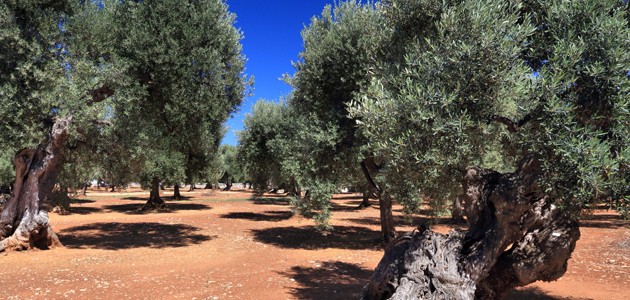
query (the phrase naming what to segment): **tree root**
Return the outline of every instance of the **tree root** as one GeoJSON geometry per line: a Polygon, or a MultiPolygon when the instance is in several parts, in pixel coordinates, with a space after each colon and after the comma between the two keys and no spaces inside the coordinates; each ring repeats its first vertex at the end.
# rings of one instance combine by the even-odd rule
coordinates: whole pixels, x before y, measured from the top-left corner
{"type": "Polygon", "coordinates": [[[170,211],[170,209],[166,203],[164,201],[160,202],[149,201],[137,210],[142,211],[159,211],[163,212],[170,211]]]}

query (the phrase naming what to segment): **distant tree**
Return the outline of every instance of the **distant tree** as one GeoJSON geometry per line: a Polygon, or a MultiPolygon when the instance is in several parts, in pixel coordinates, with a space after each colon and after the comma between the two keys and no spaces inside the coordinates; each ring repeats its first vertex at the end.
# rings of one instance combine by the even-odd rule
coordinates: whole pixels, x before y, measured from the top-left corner
{"type": "Polygon", "coordinates": [[[244,176],[250,180],[254,188],[260,193],[267,191],[270,183],[277,187],[284,184],[289,185],[295,189],[300,187],[300,174],[293,172],[294,158],[297,153],[293,151],[293,139],[300,125],[289,106],[285,102],[275,103],[261,99],[254,104],[251,114],[246,115],[244,122],[244,129],[236,133],[239,139],[236,157],[237,162],[242,165],[244,176]]]}
{"type": "Polygon", "coordinates": [[[382,12],[394,38],[382,44],[392,50],[379,58],[379,74],[351,107],[351,114],[358,118],[371,146],[387,162],[381,177],[401,193],[397,200],[412,212],[428,198],[435,202],[429,206],[438,207],[461,194],[470,228],[439,235],[425,226],[391,244],[360,299],[502,299],[514,288],[540,280],[557,280],[566,272],[568,260],[580,236],[579,219],[584,208],[607,202],[624,212],[630,200],[630,115],[628,111],[630,103],[630,29],[627,21],[628,1],[466,1],[394,0],[386,2],[382,12]],[[486,156],[494,153],[503,161],[513,163],[500,172],[483,166],[486,156]]]}
{"type": "Polygon", "coordinates": [[[194,183],[203,167],[204,155],[215,154],[200,149],[199,145],[211,145],[214,150],[223,136],[221,124],[240,106],[252,82],[243,76],[245,59],[241,52],[241,33],[234,27],[235,15],[227,11],[227,6],[218,0],[201,1],[182,4],[179,0],[126,2],[108,1],[99,15],[110,21],[108,31],[112,38],[111,54],[129,63],[128,72],[137,78],[137,83],[141,85],[143,101],[133,102],[128,106],[114,112],[118,127],[126,131],[122,136],[130,138],[125,143],[137,145],[137,154],[144,162],[140,178],[144,186],[151,188],[151,196],[143,209],[165,209],[166,205],[159,195],[159,181],[174,183],[183,182],[194,183]],[[209,141],[200,141],[201,137],[209,141]]]}
{"type": "Polygon", "coordinates": [[[226,186],[224,190],[229,191],[231,188],[233,183],[237,182],[240,183],[244,182],[246,178],[244,170],[243,165],[237,158],[237,152],[238,150],[236,146],[226,144],[219,147],[219,155],[221,163],[221,170],[222,174],[221,177],[220,182],[225,182],[226,186]]]}

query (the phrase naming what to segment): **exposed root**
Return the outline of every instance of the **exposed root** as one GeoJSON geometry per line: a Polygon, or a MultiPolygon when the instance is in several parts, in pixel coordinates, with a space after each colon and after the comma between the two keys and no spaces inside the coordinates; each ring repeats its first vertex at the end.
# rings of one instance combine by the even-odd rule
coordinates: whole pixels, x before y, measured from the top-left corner
{"type": "Polygon", "coordinates": [[[153,201],[149,201],[138,210],[140,211],[159,211],[163,212],[170,211],[170,209],[164,201],[158,202],[153,201]]]}

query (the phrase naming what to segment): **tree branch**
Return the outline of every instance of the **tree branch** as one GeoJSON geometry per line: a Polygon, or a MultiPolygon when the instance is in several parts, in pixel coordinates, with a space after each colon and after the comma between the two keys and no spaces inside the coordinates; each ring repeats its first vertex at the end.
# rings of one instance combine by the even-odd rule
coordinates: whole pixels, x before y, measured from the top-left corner
{"type": "Polygon", "coordinates": [[[101,102],[103,101],[114,94],[115,90],[111,89],[106,85],[104,85],[98,89],[88,90],[87,94],[92,97],[92,99],[85,102],[88,106],[92,106],[95,103],[101,102]]]}
{"type": "Polygon", "coordinates": [[[106,120],[93,120],[90,122],[97,125],[102,125],[113,126],[115,125],[111,122],[106,120]]]}
{"type": "Polygon", "coordinates": [[[509,132],[515,132],[521,127],[531,120],[533,116],[538,110],[539,109],[535,109],[535,110],[529,113],[523,117],[523,119],[517,122],[512,121],[508,118],[497,115],[492,115],[492,116],[488,118],[488,120],[487,124],[489,124],[493,121],[495,121],[503,124],[507,126],[509,132]]]}
{"type": "Polygon", "coordinates": [[[371,186],[375,191],[380,194],[381,193],[381,189],[377,186],[369,172],[367,167],[366,165],[366,161],[369,159],[366,159],[360,163],[361,167],[362,170],[366,179],[371,186]]]}

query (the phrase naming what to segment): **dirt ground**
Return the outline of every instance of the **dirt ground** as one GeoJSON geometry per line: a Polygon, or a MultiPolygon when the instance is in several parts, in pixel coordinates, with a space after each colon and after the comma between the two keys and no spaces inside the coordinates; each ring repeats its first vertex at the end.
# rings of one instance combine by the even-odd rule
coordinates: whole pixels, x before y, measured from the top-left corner
{"type": "MultiPolygon", "coordinates": [[[[170,202],[171,190],[164,191],[164,196],[173,211],[141,213],[136,210],[148,199],[148,192],[132,188],[119,194],[91,188],[67,214],[50,214],[51,223],[65,247],[44,251],[0,253],[0,299],[327,299],[350,299],[362,289],[383,254],[375,242],[379,235],[379,215],[376,199],[371,208],[356,210],[361,201],[359,195],[345,194],[335,196],[333,221],[334,231],[324,237],[314,229],[312,220],[292,216],[287,199],[273,194],[254,199],[249,191],[213,192],[206,190],[181,193],[188,199],[170,202]]],[[[512,300],[531,299],[630,299],[630,228],[617,214],[604,210],[597,210],[591,219],[582,222],[581,235],[565,276],[553,283],[537,283],[513,292],[508,298],[512,300]]],[[[398,231],[408,231],[415,227],[404,222],[398,206],[394,206],[398,231]]],[[[431,226],[444,234],[455,227],[447,224],[431,226]]],[[[417,217],[413,223],[425,222],[427,218],[417,217]]]]}

